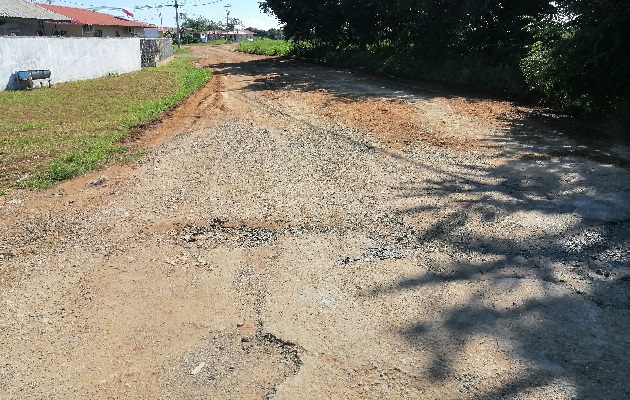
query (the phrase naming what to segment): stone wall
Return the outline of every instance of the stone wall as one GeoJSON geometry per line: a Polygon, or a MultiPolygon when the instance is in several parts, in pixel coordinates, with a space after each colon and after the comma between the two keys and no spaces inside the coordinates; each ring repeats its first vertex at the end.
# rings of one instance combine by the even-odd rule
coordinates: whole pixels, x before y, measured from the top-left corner
{"type": "Polygon", "coordinates": [[[169,58],[173,55],[173,50],[172,39],[168,38],[149,38],[145,39],[141,39],[140,43],[141,55],[141,63],[142,67],[155,67],[159,61],[163,61],[169,58]]]}

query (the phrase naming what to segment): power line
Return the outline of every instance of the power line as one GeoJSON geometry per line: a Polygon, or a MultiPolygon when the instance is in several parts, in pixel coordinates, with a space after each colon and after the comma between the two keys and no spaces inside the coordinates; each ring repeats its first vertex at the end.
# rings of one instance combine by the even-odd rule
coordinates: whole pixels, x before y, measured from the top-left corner
{"type": "MultiPolygon", "coordinates": [[[[82,6],[89,9],[112,10],[122,10],[123,7],[115,7],[99,5],[92,4],[88,4],[76,2],[63,0],[58,0],[67,4],[82,6]]],[[[166,3],[151,5],[152,4],[138,5],[125,8],[127,9],[140,10],[147,10],[159,8],[170,7],[175,7],[175,3],[170,2],[166,3]]],[[[225,0],[215,0],[210,2],[206,1],[202,3],[197,2],[195,3],[188,3],[186,2],[177,6],[181,7],[186,7],[193,6],[193,7],[210,5],[222,2],[225,0]]]]}

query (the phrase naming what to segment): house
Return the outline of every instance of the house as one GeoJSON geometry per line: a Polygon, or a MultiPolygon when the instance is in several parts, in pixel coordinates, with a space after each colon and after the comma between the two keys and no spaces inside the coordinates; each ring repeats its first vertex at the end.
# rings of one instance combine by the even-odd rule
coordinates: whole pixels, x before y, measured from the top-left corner
{"type": "Polygon", "coordinates": [[[70,21],[68,17],[41,8],[24,0],[2,0],[0,3],[0,36],[44,36],[44,25],[46,21],[70,21]]]}
{"type": "Polygon", "coordinates": [[[207,42],[207,33],[203,31],[198,31],[192,28],[184,28],[184,32],[181,33],[186,33],[200,40],[200,42],[205,43],[207,42]]]}
{"type": "Polygon", "coordinates": [[[175,34],[176,30],[176,28],[164,27],[159,27],[157,28],[159,37],[168,37],[166,36],[171,35],[175,34]]]}
{"type": "Polygon", "coordinates": [[[207,32],[208,41],[219,40],[225,40],[227,35],[227,32],[220,30],[212,30],[207,32]]]}
{"type": "Polygon", "coordinates": [[[238,42],[245,41],[252,41],[255,34],[254,32],[247,30],[234,30],[232,31],[226,32],[226,39],[238,42]]]}
{"type": "Polygon", "coordinates": [[[72,20],[68,23],[44,23],[44,31],[46,36],[94,37],[145,37],[144,28],[156,28],[155,26],[141,22],[132,21],[124,18],[80,8],[37,3],[37,5],[43,9],[65,16],[72,20]]]}

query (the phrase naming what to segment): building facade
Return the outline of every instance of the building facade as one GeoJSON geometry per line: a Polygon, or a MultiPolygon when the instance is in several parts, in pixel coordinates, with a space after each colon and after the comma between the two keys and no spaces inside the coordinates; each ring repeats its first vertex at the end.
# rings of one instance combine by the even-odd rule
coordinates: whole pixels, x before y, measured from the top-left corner
{"type": "Polygon", "coordinates": [[[0,3],[0,36],[44,36],[45,24],[52,21],[57,22],[69,22],[70,18],[39,7],[24,0],[2,0],[0,3]]]}

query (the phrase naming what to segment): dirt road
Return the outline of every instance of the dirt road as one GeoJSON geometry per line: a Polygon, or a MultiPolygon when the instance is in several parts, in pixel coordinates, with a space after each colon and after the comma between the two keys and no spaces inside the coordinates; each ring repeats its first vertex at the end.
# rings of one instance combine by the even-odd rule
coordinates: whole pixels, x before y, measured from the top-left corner
{"type": "Polygon", "coordinates": [[[618,399],[630,397],[629,366],[630,146],[612,136],[584,144],[580,136],[570,136],[566,121],[512,105],[407,82],[372,78],[344,71],[236,53],[229,47],[195,47],[200,63],[216,71],[212,82],[161,123],[138,135],[148,154],[137,163],[118,165],[62,184],[43,193],[17,192],[0,198],[0,399],[189,399],[194,398],[373,399],[618,399]]]}

